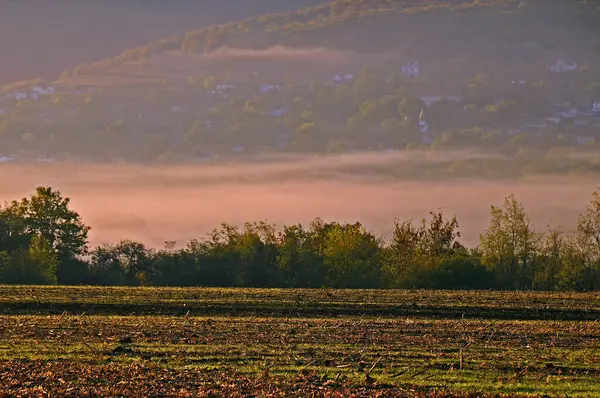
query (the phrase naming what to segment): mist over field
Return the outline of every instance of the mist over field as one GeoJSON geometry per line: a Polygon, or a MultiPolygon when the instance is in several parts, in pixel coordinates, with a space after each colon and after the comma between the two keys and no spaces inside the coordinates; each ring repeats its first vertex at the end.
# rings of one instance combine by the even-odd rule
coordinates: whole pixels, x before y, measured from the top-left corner
{"type": "Polygon", "coordinates": [[[598,73],[599,9],[589,2],[548,1],[343,1],[309,0],[141,1],[32,0],[0,2],[0,84],[7,83],[0,95],[0,160],[0,201],[30,195],[39,184],[62,190],[91,227],[92,244],[129,238],[160,248],[167,239],[183,244],[226,222],[237,224],[266,219],[279,225],[309,221],[316,217],[338,221],[358,221],[388,237],[394,218],[417,220],[440,208],[459,219],[464,244],[475,245],[488,224],[489,208],[513,192],[524,203],[538,229],[549,223],[572,228],[598,184],[600,128],[600,77],[598,73]],[[216,159],[238,159],[227,164],[198,165],[216,159]],[[45,81],[13,82],[38,75],[45,81]]]}
{"type": "Polygon", "coordinates": [[[157,248],[162,247],[165,241],[176,240],[179,246],[191,239],[201,237],[224,222],[242,226],[244,222],[266,220],[279,225],[308,222],[316,217],[331,221],[360,221],[368,228],[387,237],[391,234],[394,217],[403,220],[414,218],[417,222],[431,211],[441,209],[449,216],[457,214],[462,234],[461,242],[477,246],[479,236],[488,226],[490,204],[500,205],[505,197],[513,193],[523,202],[536,227],[543,229],[549,224],[571,229],[599,184],[595,178],[539,177],[516,181],[494,181],[479,179],[454,179],[434,181],[411,181],[398,179],[381,172],[382,168],[420,164],[424,166],[447,161],[481,158],[487,155],[465,152],[433,154],[365,154],[330,156],[307,156],[262,158],[253,162],[213,165],[180,166],[85,165],[59,164],[46,166],[8,165],[0,167],[0,201],[16,199],[29,194],[39,185],[50,185],[72,199],[72,205],[92,228],[91,243],[115,242],[126,238],[138,240],[157,248]]]}

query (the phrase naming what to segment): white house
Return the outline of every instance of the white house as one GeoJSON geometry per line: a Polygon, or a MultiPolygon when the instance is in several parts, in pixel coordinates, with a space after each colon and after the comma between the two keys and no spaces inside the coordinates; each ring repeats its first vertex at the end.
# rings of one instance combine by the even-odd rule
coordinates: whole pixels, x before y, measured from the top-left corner
{"type": "Polygon", "coordinates": [[[221,92],[225,91],[232,90],[236,87],[235,86],[230,84],[217,84],[215,87],[215,91],[213,91],[213,93],[217,92],[221,92]]]}
{"type": "Polygon", "coordinates": [[[54,94],[55,90],[54,87],[50,86],[49,86],[45,88],[41,86],[36,86],[32,87],[32,89],[33,92],[38,94],[39,95],[50,95],[54,94]]]}
{"type": "Polygon", "coordinates": [[[353,80],[354,76],[351,74],[339,75],[341,74],[337,74],[330,79],[337,84],[339,84],[353,80]]]}
{"type": "Polygon", "coordinates": [[[260,93],[263,94],[264,94],[270,91],[277,90],[277,91],[281,90],[281,86],[277,85],[264,84],[260,86],[260,93]]]}
{"type": "Polygon", "coordinates": [[[557,73],[572,72],[577,70],[578,66],[577,62],[571,63],[573,64],[568,64],[564,61],[563,60],[559,60],[554,64],[549,66],[549,70],[553,73],[557,73]]]}
{"type": "Polygon", "coordinates": [[[592,104],[592,111],[595,113],[600,113],[600,101],[594,101],[592,104]]]}
{"type": "Polygon", "coordinates": [[[409,63],[403,66],[402,68],[402,72],[403,74],[411,77],[415,77],[419,76],[420,72],[420,66],[418,62],[409,62],[409,63]]]}
{"type": "Polygon", "coordinates": [[[571,108],[565,111],[556,113],[556,116],[560,116],[559,117],[571,119],[576,117],[579,113],[580,112],[576,109],[578,108],[571,108]]]}
{"type": "Polygon", "coordinates": [[[561,120],[560,118],[556,117],[548,117],[544,119],[546,121],[555,124],[559,124],[561,120]]]}
{"type": "Polygon", "coordinates": [[[27,93],[19,92],[15,93],[14,92],[14,97],[17,101],[26,100],[27,98],[27,93]]]}

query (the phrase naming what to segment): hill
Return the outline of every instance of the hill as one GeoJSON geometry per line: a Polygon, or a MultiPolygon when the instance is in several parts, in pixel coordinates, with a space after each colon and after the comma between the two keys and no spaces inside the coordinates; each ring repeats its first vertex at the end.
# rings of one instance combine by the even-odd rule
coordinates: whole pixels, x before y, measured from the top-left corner
{"type": "Polygon", "coordinates": [[[588,60],[596,58],[600,52],[600,39],[598,21],[600,10],[596,3],[565,0],[551,2],[536,0],[493,0],[487,1],[465,0],[337,0],[324,4],[299,10],[267,15],[196,30],[123,52],[120,56],[78,68],[79,73],[97,72],[122,63],[142,60],[169,51],[180,51],[184,53],[209,55],[224,49],[260,50],[279,45],[294,47],[321,47],[373,54],[387,53],[428,62],[444,59],[466,58],[470,63],[474,55],[488,63],[543,64],[561,58],[579,57],[588,60]]]}
{"type": "Polygon", "coordinates": [[[5,87],[0,102],[1,153],[16,155],[5,159],[67,159],[83,161],[193,162],[274,152],[324,153],[372,150],[441,149],[468,149],[500,152],[519,157],[517,174],[525,170],[540,172],[578,170],[597,172],[598,167],[587,155],[567,165],[551,161],[556,151],[595,150],[600,140],[600,8],[597,2],[528,0],[402,0],[336,0],[325,4],[218,25],[167,38],[98,62],[81,65],[52,82],[30,82],[5,87]]]}
{"type": "Polygon", "coordinates": [[[0,53],[2,57],[2,67],[0,71],[0,84],[37,77],[48,78],[57,76],[61,71],[82,63],[96,61],[132,47],[139,46],[170,35],[183,34],[189,30],[263,14],[318,4],[322,0],[299,0],[287,1],[265,0],[228,0],[224,1],[206,0],[171,0],[167,2],[155,0],[105,0],[98,2],[87,0],[63,0],[51,3],[41,0],[19,1],[4,0],[1,5],[0,20],[0,53]]]}

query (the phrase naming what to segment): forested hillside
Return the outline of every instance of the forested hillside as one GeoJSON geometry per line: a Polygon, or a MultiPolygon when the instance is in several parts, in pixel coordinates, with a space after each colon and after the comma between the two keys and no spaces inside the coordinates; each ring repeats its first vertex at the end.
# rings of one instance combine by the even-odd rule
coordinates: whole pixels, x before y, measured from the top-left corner
{"type": "MultiPolygon", "coordinates": [[[[424,62],[447,58],[463,59],[467,63],[477,59],[481,62],[498,62],[509,67],[521,67],[528,62],[540,64],[553,60],[552,56],[596,58],[600,52],[600,41],[597,24],[600,8],[593,2],[562,0],[552,2],[536,0],[492,0],[488,1],[466,0],[435,1],[415,0],[335,0],[322,5],[208,27],[125,52],[111,62],[136,60],[171,50],[179,50],[189,53],[210,53],[222,47],[257,49],[278,45],[295,46],[320,46],[357,52],[378,53],[388,52],[410,58],[416,58],[424,62]]],[[[101,69],[103,63],[93,66],[101,69]]]]}
{"type": "Polygon", "coordinates": [[[177,163],[196,162],[276,152],[333,153],[356,151],[428,149],[475,149],[526,157],[528,165],[519,171],[548,172],[597,171],[597,161],[587,159],[567,167],[543,160],[559,151],[593,151],[600,140],[600,7],[597,2],[566,0],[427,1],[423,0],[336,0],[325,4],[210,26],[125,51],[119,55],[64,71],[57,81],[30,81],[4,86],[0,100],[0,159],[7,161],[65,160],[107,162],[177,163]]]}
{"type": "Polygon", "coordinates": [[[80,63],[96,61],[113,55],[129,48],[139,46],[171,35],[182,34],[189,30],[264,14],[319,4],[321,0],[289,0],[285,1],[265,0],[224,1],[200,0],[141,1],[137,0],[104,0],[99,2],[88,0],[63,0],[50,2],[41,0],[15,1],[3,0],[0,5],[0,53],[2,60],[0,71],[0,84],[37,77],[48,78],[56,77],[63,69],[69,69],[80,63]]]}

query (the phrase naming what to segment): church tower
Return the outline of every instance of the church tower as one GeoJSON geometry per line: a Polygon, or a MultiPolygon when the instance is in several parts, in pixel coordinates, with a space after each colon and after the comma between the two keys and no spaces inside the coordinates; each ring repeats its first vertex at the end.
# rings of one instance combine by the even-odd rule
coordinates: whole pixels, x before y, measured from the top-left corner
{"type": "Polygon", "coordinates": [[[421,133],[424,133],[428,132],[429,128],[427,122],[424,108],[423,108],[420,113],[419,118],[419,128],[421,133]]]}

